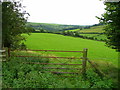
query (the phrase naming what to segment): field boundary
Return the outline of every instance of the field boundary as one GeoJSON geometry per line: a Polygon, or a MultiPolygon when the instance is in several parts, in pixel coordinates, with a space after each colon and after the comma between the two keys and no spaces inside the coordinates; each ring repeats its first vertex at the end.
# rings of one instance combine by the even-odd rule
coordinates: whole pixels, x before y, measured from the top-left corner
{"type": "Polygon", "coordinates": [[[77,53],[78,52],[83,53],[83,56],[78,58],[79,57],[60,57],[46,56],[34,56],[20,55],[11,55],[12,49],[11,51],[9,47],[8,52],[8,57],[12,57],[10,56],[15,57],[24,57],[22,58],[27,57],[33,57],[48,58],[53,58],[58,59],[56,58],[69,59],[77,59],[82,61],[82,64],[67,64],[63,63],[65,64],[59,63],[45,63],[31,62],[22,62],[28,64],[33,64],[48,65],[63,65],[61,66],[66,65],[82,65],[82,68],[62,68],[50,67],[42,68],[45,69],[77,69],[81,71],[77,72],[72,72],[74,73],[70,72],[61,72],[53,71],[49,71],[47,72],[56,73],[64,73],[75,74],[79,74],[81,72],[84,76],[86,74],[86,70],[87,60],[87,53],[88,49],[86,48],[83,49],[83,51],[69,51],[55,50],[32,50],[28,49],[22,50],[18,49],[14,51],[38,51],[53,52],[76,52],[77,53]]]}
{"type": "Polygon", "coordinates": [[[24,57],[22,58],[27,57],[34,57],[49,58],[53,58],[58,59],[56,58],[69,59],[75,59],[73,60],[78,59],[82,61],[82,64],[72,64],[58,63],[46,63],[32,62],[23,62],[21,63],[28,64],[32,64],[47,65],[63,65],[61,66],[66,65],[70,66],[74,66],[78,65],[76,66],[82,65],[82,68],[68,68],[58,67],[60,68],[56,67],[44,67],[41,69],[57,69],[57,70],[59,69],[66,70],[64,69],[68,70],[72,69],[77,70],[81,70],[78,72],[65,72],[51,71],[45,71],[43,72],[48,72],[56,74],[60,73],[63,74],[67,74],[65,73],[70,74],[78,74],[82,73],[83,76],[86,76],[86,71],[87,67],[86,69],[87,63],[87,62],[93,67],[95,71],[98,75],[103,77],[107,77],[101,70],[97,68],[95,64],[90,60],[87,58],[87,54],[88,50],[87,48],[84,48],[83,51],[69,51],[55,50],[32,50],[28,49],[22,50],[18,49],[14,51],[38,51],[53,52],[78,52],[83,53],[83,56],[78,58],[79,57],[58,57],[44,56],[29,56],[23,55],[25,56],[21,55],[11,55],[12,50],[9,48],[5,50],[0,50],[0,55],[1,53],[0,58],[2,58],[2,61],[6,61],[7,58],[12,57],[24,57]]]}

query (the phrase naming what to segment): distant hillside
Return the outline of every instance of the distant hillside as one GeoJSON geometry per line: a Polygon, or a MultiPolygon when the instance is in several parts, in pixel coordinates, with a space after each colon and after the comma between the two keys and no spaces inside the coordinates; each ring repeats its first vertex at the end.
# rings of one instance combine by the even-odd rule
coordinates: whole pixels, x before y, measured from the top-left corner
{"type": "Polygon", "coordinates": [[[68,30],[70,31],[74,31],[72,32],[78,31],[80,33],[103,33],[105,31],[103,29],[104,25],[99,25],[101,26],[92,26],[87,29],[85,29],[83,28],[82,30],[78,29],[68,30]]]}
{"type": "Polygon", "coordinates": [[[28,22],[27,25],[28,26],[32,27],[36,30],[41,30],[41,29],[45,30],[49,32],[60,32],[66,30],[80,29],[86,26],[78,25],[67,25],[57,24],[43,23],[36,23],[28,22]]]}
{"type": "Polygon", "coordinates": [[[97,33],[103,33],[105,31],[103,29],[104,25],[99,25],[101,26],[95,26],[91,27],[88,29],[86,29],[80,30],[80,33],[94,33],[92,32],[97,33]]]}

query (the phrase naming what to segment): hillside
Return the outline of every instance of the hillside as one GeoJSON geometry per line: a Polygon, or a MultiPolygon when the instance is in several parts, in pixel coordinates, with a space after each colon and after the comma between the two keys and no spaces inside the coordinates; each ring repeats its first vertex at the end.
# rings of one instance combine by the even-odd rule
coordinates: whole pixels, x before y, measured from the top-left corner
{"type": "Polygon", "coordinates": [[[80,33],[103,33],[104,32],[103,27],[105,26],[101,25],[99,26],[95,26],[91,27],[88,29],[86,29],[80,30],[80,33]]]}
{"type": "MultiPolygon", "coordinates": [[[[104,42],[101,42],[90,40],[79,38],[78,38],[67,36],[60,35],[48,33],[33,33],[32,35],[28,36],[28,39],[26,40],[26,44],[29,50],[30,49],[38,49],[55,50],[71,50],[76,51],[83,50],[83,48],[87,48],[89,49],[88,56],[90,60],[96,61],[99,62],[97,61],[102,61],[112,63],[116,65],[117,63],[117,52],[114,51],[116,50],[111,49],[107,47],[106,47],[104,42]]],[[[62,53],[58,52],[60,53],[54,52],[56,53],[52,53],[55,55],[60,56],[74,56],[79,57],[82,55],[79,53],[62,53]]]]}
{"type": "Polygon", "coordinates": [[[81,29],[78,29],[68,30],[63,33],[63,35],[73,36],[77,37],[75,36],[80,37],[86,39],[96,40],[99,41],[103,41],[103,42],[107,40],[107,37],[104,33],[104,25],[94,24],[96,25],[88,26],[87,26],[81,29]]]}
{"type": "Polygon", "coordinates": [[[99,25],[101,26],[92,26],[87,29],[81,29],[83,30],[78,29],[68,30],[73,32],[75,31],[78,31],[80,33],[103,33],[105,31],[103,29],[104,25],[99,25]]]}
{"type": "Polygon", "coordinates": [[[32,27],[36,30],[41,30],[41,29],[45,30],[49,32],[60,32],[66,30],[80,29],[81,28],[85,26],[79,25],[66,25],[58,24],[44,23],[36,23],[28,22],[27,25],[28,26],[32,27]]]}
{"type": "MultiPolygon", "coordinates": [[[[73,37],[60,35],[56,34],[46,33],[33,33],[29,36],[26,34],[22,34],[27,37],[26,44],[29,50],[30,49],[34,49],[61,50],[66,50],[75,51],[73,50],[80,51],[84,49],[82,48],[88,48],[88,58],[97,65],[97,69],[98,68],[105,73],[108,77],[106,77],[100,78],[100,77],[94,70],[90,65],[91,64],[87,63],[87,69],[86,73],[87,79],[83,78],[83,76],[80,72],[82,67],[81,66],[81,65],[53,65],[40,65],[40,63],[60,63],[64,64],[68,63],[81,64],[81,60],[79,59],[76,60],[74,59],[69,60],[65,59],[52,59],[37,57],[10,57],[8,60],[10,61],[2,62],[2,88],[116,88],[118,84],[118,70],[118,62],[117,57],[118,53],[114,50],[109,48],[105,46],[105,43],[96,41],[73,37]],[[77,72],[80,74],[73,74],[61,73],[64,72],[77,72]],[[57,72],[61,72],[60,74],[56,74],[48,73],[52,71],[56,72],[56,68],[57,68],[57,72]]],[[[32,51],[16,51],[11,51],[11,55],[16,55],[41,56],[45,56],[49,55],[50,56],[60,56],[81,57],[83,53],[75,52],[44,52],[36,51],[38,52],[32,51]]]]}

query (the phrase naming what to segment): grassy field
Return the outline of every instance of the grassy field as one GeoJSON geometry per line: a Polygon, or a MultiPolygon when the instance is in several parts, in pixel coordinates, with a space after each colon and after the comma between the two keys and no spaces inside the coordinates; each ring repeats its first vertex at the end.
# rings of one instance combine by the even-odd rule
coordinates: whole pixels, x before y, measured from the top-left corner
{"type": "MultiPolygon", "coordinates": [[[[72,37],[59,35],[55,34],[45,33],[33,33],[35,34],[31,34],[31,36],[26,36],[28,37],[26,43],[26,44],[29,50],[30,49],[41,49],[45,50],[43,49],[50,50],[75,50],[80,51],[84,49],[82,48],[88,48],[88,58],[93,61],[107,62],[110,63],[115,64],[113,65],[117,66],[118,60],[118,53],[116,51],[105,46],[105,43],[103,42],[96,41],[83,39],[79,38],[72,37]]],[[[59,53],[55,52],[49,52],[52,54],[58,56],[69,56],[74,57],[72,56],[79,57],[83,55],[80,53],[65,53],[57,52],[59,53]]]]}
{"type": "Polygon", "coordinates": [[[80,30],[80,29],[68,30],[71,31],[79,31],[81,33],[94,33],[92,32],[97,33],[103,33],[104,32],[103,27],[105,26],[101,25],[103,26],[95,26],[88,28],[90,29],[86,29],[80,30]]]}
{"type": "Polygon", "coordinates": [[[75,63],[79,64],[81,62],[78,58],[77,62],[76,60],[72,60],[60,59],[52,59],[36,57],[11,57],[14,55],[18,55],[43,56],[67,56],[71,57],[76,56],[76,57],[80,57],[83,55],[80,53],[70,53],[72,52],[67,53],[61,52],[63,53],[51,52],[39,52],[39,53],[31,51],[15,51],[11,52],[11,56],[7,61],[2,63],[2,87],[5,88],[102,88],[116,88],[119,86],[117,85],[118,81],[117,54],[119,53],[115,52],[116,51],[105,46],[105,43],[97,41],[90,40],[61,35],[46,33],[34,33],[29,36],[24,34],[27,38],[26,42],[25,42],[29,50],[30,49],[36,49],[57,50],[70,50],[70,51],[74,50],[79,51],[83,50],[83,48],[88,48],[88,58],[92,61],[94,61],[101,71],[102,70],[108,77],[100,78],[100,76],[96,73],[95,73],[93,68],[87,63],[86,79],[84,79],[84,78],[80,72],[80,70],[68,69],[63,70],[57,69],[43,69],[48,67],[65,68],[83,68],[79,65],[52,65],[41,65],[37,63],[66,63],[64,64],[71,63],[75,63]],[[53,74],[46,71],[68,72],[79,72],[79,74],[72,74],[74,75],[68,74],[53,74]],[[66,75],[69,76],[74,76],[72,77],[61,77],[66,75]],[[36,63],[38,64],[31,64],[26,62],[36,63]]]}
{"type": "MultiPolygon", "coordinates": [[[[69,30],[70,31],[80,31],[80,29],[72,29],[74,30],[69,30]]],[[[68,31],[68,30],[67,30],[67,31],[68,31]]]]}
{"type": "MultiPolygon", "coordinates": [[[[102,41],[107,40],[107,37],[103,34],[99,34],[104,32],[103,28],[104,28],[103,24],[102,26],[95,26],[88,28],[90,29],[84,29],[82,30],[78,29],[70,30],[68,31],[73,32],[78,31],[82,37],[83,36],[84,36],[88,38],[92,38],[96,40],[101,40],[102,41]]],[[[66,30],[66,32],[67,32],[67,31],[66,30]]]]}
{"type": "Polygon", "coordinates": [[[104,32],[103,27],[104,26],[95,26],[93,27],[89,28],[91,29],[84,29],[79,32],[86,33],[90,33],[94,32],[99,33],[103,33],[104,32]]]}
{"type": "Polygon", "coordinates": [[[102,34],[79,34],[82,36],[92,37],[97,39],[98,40],[102,40],[100,39],[105,40],[107,39],[106,35],[102,34]]]}

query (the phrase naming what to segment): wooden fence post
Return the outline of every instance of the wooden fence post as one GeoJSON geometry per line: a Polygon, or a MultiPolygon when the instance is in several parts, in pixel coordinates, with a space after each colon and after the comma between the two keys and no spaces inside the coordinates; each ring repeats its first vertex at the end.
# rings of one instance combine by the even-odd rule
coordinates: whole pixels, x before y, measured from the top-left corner
{"type": "Polygon", "coordinates": [[[10,57],[10,48],[8,48],[8,57],[10,57]]]}
{"type": "Polygon", "coordinates": [[[85,75],[86,74],[86,70],[87,58],[87,53],[88,49],[86,48],[85,47],[83,51],[83,55],[82,68],[82,74],[85,75]]]}

